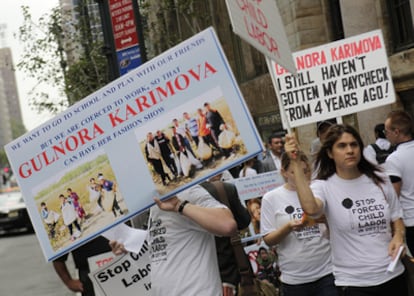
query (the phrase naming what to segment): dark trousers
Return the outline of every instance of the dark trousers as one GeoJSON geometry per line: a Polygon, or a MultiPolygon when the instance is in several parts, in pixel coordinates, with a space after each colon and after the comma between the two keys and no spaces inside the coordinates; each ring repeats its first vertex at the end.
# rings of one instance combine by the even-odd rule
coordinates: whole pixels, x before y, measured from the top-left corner
{"type": "Polygon", "coordinates": [[[162,154],[162,157],[166,165],[167,165],[173,175],[177,176],[178,172],[174,159],[170,157],[170,154],[166,155],[162,154]]]}
{"type": "Polygon", "coordinates": [[[192,138],[196,145],[196,147],[198,147],[199,141],[199,137],[197,136],[192,136],[192,138]]]}
{"type": "Polygon", "coordinates": [[[81,228],[77,220],[73,220],[75,221],[68,225],[67,226],[69,230],[70,235],[72,236],[73,234],[73,226],[74,224],[76,228],[80,231],[81,231],[81,228]]]}
{"type": "Polygon", "coordinates": [[[397,296],[408,296],[407,286],[406,281],[405,275],[403,274],[394,278],[389,281],[377,286],[361,287],[355,287],[351,286],[343,287],[338,287],[339,296],[389,296],[393,295],[397,296]]]}
{"type": "Polygon", "coordinates": [[[165,182],[167,179],[168,178],[167,175],[164,170],[161,160],[157,159],[152,159],[150,160],[154,168],[154,169],[160,176],[164,185],[165,185],[165,182]]]}
{"type": "Polygon", "coordinates": [[[79,280],[82,282],[84,291],[82,292],[82,296],[95,296],[93,285],[93,284],[88,275],[88,271],[86,270],[80,270],[78,271],[79,275],[79,280]]]}
{"type": "Polygon", "coordinates": [[[120,207],[117,201],[116,195],[114,192],[114,198],[112,207],[112,211],[115,217],[117,216],[116,210],[117,211],[119,211],[120,215],[123,215],[123,212],[120,207]]]}
{"type": "Polygon", "coordinates": [[[283,283],[281,287],[283,296],[338,296],[334,282],[334,278],[332,274],[329,274],[313,282],[303,284],[295,285],[290,285],[283,283]]]}

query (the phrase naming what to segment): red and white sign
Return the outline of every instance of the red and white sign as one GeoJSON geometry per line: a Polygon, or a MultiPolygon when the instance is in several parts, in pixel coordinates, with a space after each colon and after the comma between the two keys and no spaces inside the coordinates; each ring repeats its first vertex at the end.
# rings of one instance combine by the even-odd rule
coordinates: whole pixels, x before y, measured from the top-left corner
{"type": "Polygon", "coordinates": [[[286,117],[290,127],[294,127],[318,121],[342,116],[385,105],[395,102],[395,95],[391,72],[389,68],[385,44],[380,30],[375,30],[367,33],[297,52],[293,54],[297,69],[297,74],[293,75],[276,63],[272,63],[270,70],[274,85],[277,90],[280,109],[281,115],[286,117]]]}
{"type": "Polygon", "coordinates": [[[278,10],[275,0],[226,0],[226,2],[234,32],[261,52],[270,59],[281,65],[292,73],[296,73],[296,69],[286,35],[283,23],[278,10]]]}
{"type": "Polygon", "coordinates": [[[137,33],[132,0],[109,0],[109,8],[111,19],[115,44],[116,51],[133,46],[138,44],[138,37],[137,33]]]}

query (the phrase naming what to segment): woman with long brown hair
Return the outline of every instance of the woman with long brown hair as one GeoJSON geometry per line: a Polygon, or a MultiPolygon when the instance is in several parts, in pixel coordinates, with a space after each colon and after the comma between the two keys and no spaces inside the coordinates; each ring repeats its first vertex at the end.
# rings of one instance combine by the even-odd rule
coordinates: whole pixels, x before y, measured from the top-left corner
{"type": "Polygon", "coordinates": [[[402,211],[395,191],[387,177],[381,172],[380,168],[366,160],[362,153],[364,145],[360,136],[353,127],[346,125],[335,125],[330,127],[316,159],[316,166],[318,170],[316,179],[310,186],[296,155],[300,148],[294,136],[286,136],[285,150],[290,157],[301,206],[307,214],[313,217],[325,214],[329,225],[335,283],[341,295],[352,296],[370,296],[407,295],[406,285],[403,265],[398,261],[393,271],[387,270],[389,265],[399,252],[404,243],[404,235],[405,229],[402,220],[402,211]]]}

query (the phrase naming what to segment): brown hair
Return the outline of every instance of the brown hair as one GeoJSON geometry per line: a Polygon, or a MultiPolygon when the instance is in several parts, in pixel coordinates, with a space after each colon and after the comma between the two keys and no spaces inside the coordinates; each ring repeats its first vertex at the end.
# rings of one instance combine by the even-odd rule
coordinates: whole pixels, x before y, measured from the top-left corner
{"type": "Polygon", "coordinates": [[[255,204],[255,203],[259,205],[259,208],[261,208],[261,199],[257,198],[252,198],[254,199],[249,199],[247,202],[247,209],[249,213],[251,218],[251,222],[253,226],[253,228],[256,234],[259,233],[260,233],[260,220],[256,220],[254,217],[254,214],[251,209],[251,205],[255,204]]]}
{"type": "MultiPolygon", "coordinates": [[[[281,163],[282,169],[286,171],[290,165],[291,161],[291,160],[287,154],[287,153],[284,152],[281,156],[281,163]]],[[[307,156],[301,151],[297,151],[297,156],[295,156],[299,158],[299,160],[305,162],[309,167],[309,161],[307,156]]]]}
{"type": "Polygon", "coordinates": [[[362,139],[357,131],[352,126],[342,124],[338,124],[331,127],[327,133],[326,137],[317,155],[315,166],[317,168],[319,168],[317,172],[317,179],[325,180],[332,176],[336,171],[336,166],[334,160],[330,158],[328,153],[331,152],[334,145],[343,134],[346,133],[351,134],[356,140],[360,149],[360,160],[357,166],[360,172],[365,175],[371,179],[377,184],[384,183],[384,180],[379,176],[380,168],[367,160],[366,159],[363,154],[364,145],[362,139]]]}

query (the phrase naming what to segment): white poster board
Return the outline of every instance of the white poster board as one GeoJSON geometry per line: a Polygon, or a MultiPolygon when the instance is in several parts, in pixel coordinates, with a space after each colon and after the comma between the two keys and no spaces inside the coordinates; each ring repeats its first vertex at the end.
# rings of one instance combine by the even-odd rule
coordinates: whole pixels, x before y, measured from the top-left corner
{"type": "Polygon", "coordinates": [[[290,127],[294,127],[358,112],[385,105],[395,102],[395,95],[391,72],[388,63],[385,44],[380,29],[367,33],[297,52],[293,54],[296,63],[297,75],[292,75],[279,65],[273,62],[270,70],[274,85],[277,90],[279,103],[280,111],[284,113],[290,127]]]}
{"type": "MultiPolygon", "coordinates": [[[[152,206],[154,196],[166,199],[226,169],[241,163],[262,151],[261,140],[214,30],[209,28],[187,40],[105,86],[47,122],[8,144],[5,149],[22,192],[34,227],[44,254],[47,260],[52,260],[109,229],[114,225],[127,220],[152,206]],[[211,134],[214,128],[199,114],[207,112],[207,104],[221,115],[225,128],[217,131],[219,144],[222,133],[227,135],[226,147],[219,147],[210,152],[215,161],[199,161],[194,157],[190,159],[191,154],[186,146],[182,151],[183,140],[175,140],[173,124],[175,118],[181,129],[186,125],[185,112],[200,122],[211,134]],[[56,235],[52,234],[50,228],[42,218],[44,207],[60,214],[61,218],[55,225],[56,235]],[[161,141],[153,139],[159,132],[170,139],[169,152],[166,156],[161,151],[161,141]],[[177,169],[183,166],[187,156],[187,174],[175,176],[170,165],[175,164],[177,169]],[[73,191],[69,197],[68,188],[73,191]]],[[[184,133],[196,156],[198,146],[184,133]]]]}
{"type": "MultiPolygon", "coordinates": [[[[120,296],[151,295],[151,266],[149,256],[149,247],[146,241],[138,254],[132,253],[128,253],[123,255],[117,256],[112,255],[111,260],[106,259],[104,264],[100,264],[100,267],[91,269],[89,276],[94,286],[96,294],[102,296],[108,296],[115,295],[120,296]]],[[[91,261],[97,261],[102,262],[102,258],[98,256],[89,260],[91,267],[91,261]]]]}

